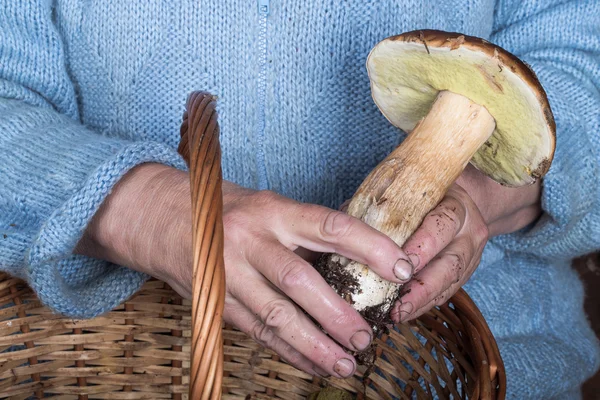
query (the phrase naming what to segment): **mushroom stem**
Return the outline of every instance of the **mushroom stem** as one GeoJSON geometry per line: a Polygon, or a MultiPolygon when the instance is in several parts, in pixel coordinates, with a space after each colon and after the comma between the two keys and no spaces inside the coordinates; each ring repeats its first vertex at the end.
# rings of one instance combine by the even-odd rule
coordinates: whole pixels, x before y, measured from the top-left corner
{"type": "Polygon", "coordinates": [[[495,128],[495,120],[484,107],[474,103],[464,96],[442,90],[439,94],[430,111],[405,140],[376,167],[363,182],[349,204],[348,212],[391,237],[400,247],[417,228],[426,214],[439,203],[449,188],[462,172],[472,157],[491,135],[495,128]]]}
{"type": "MultiPolygon", "coordinates": [[[[353,197],[348,208],[348,213],[384,233],[401,246],[417,228],[427,214],[442,200],[448,189],[462,172],[472,157],[491,135],[495,128],[495,120],[485,108],[460,95],[446,91],[441,91],[428,114],[398,147],[383,160],[365,179],[353,197]]],[[[353,308],[364,313],[386,315],[399,293],[401,286],[382,279],[367,267],[334,254],[330,262],[339,263],[358,280],[357,289],[352,295],[353,308]]]]}

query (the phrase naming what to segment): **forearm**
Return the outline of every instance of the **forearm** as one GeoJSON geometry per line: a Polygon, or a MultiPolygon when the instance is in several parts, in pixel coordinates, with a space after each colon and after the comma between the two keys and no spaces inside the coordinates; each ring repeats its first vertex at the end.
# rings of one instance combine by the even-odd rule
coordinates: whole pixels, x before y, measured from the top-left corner
{"type": "Polygon", "coordinates": [[[84,235],[75,249],[76,253],[102,259],[140,271],[164,280],[170,280],[173,271],[164,268],[191,258],[191,211],[189,177],[187,173],[161,164],[145,163],[132,169],[117,183],[87,227],[84,235]]]}

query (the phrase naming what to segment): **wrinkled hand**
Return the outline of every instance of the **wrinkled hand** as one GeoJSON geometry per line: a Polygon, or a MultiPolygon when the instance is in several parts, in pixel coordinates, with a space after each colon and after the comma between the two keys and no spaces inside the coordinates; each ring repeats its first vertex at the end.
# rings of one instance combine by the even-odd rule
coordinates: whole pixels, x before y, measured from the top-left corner
{"type": "Polygon", "coordinates": [[[468,167],[436,208],[426,216],[421,225],[403,246],[404,251],[408,254],[415,268],[413,280],[406,285],[407,292],[395,306],[391,312],[392,319],[396,321],[407,321],[418,317],[437,305],[442,305],[466,283],[479,264],[484,247],[489,237],[518,230],[533,222],[541,214],[540,197],[541,187],[539,183],[519,189],[502,187],[485,176],[472,167],[468,167]]]}
{"type": "MultiPolygon", "coordinates": [[[[255,192],[224,181],[225,258],[227,285],[225,319],[267,347],[274,350],[290,363],[309,373],[345,377],[353,374],[356,361],[311,321],[301,310],[305,311],[340,344],[350,349],[361,350],[370,343],[372,333],[369,326],[354,309],[333,291],[311,265],[298,255],[306,251],[338,253],[369,266],[384,279],[401,283],[392,270],[399,259],[407,260],[407,252],[415,258],[417,279],[409,284],[413,290],[404,297],[402,307],[412,304],[410,313],[396,306],[391,317],[407,320],[446,300],[469,278],[479,261],[487,236],[516,230],[527,225],[539,215],[540,184],[520,189],[510,189],[499,186],[471,168],[466,170],[442,202],[426,219],[402,250],[387,237],[356,219],[341,212],[314,205],[302,204],[269,192],[255,192]]],[[[145,164],[131,170],[119,181],[89,224],[74,252],[106,260],[144,272],[168,283],[184,297],[190,298],[192,277],[191,210],[189,178],[187,173],[157,164],[145,164]]]]}
{"type": "Polygon", "coordinates": [[[290,363],[307,372],[342,377],[350,376],[355,368],[355,360],[321,330],[301,311],[300,307],[310,314],[334,339],[347,348],[361,350],[370,344],[372,333],[369,326],[356,311],[331,289],[314,268],[294,251],[308,249],[317,252],[334,252],[369,265],[386,279],[400,282],[392,273],[396,260],[407,257],[389,238],[356,219],[341,212],[314,205],[302,204],[270,192],[255,192],[226,182],[224,187],[225,259],[227,279],[227,294],[224,318],[265,346],[273,349],[290,363]]]}
{"type": "MultiPolygon", "coordinates": [[[[335,252],[368,265],[385,279],[400,282],[392,271],[398,259],[407,259],[406,255],[391,239],[360,221],[341,212],[314,205],[302,204],[270,192],[249,190],[225,181],[223,185],[226,279],[227,291],[224,315],[226,321],[234,325],[265,346],[274,350],[290,363],[309,373],[347,377],[354,373],[356,361],[318,327],[301,310],[306,311],[339,343],[349,349],[361,350],[371,343],[371,328],[351,306],[335,293],[312,266],[299,255],[307,249],[316,252],[335,252]]],[[[192,273],[192,233],[189,177],[187,173],[156,164],[146,164],[133,169],[120,180],[94,217],[75,251],[79,253],[111,261],[149,274],[166,282],[184,297],[191,297],[192,273]]]]}

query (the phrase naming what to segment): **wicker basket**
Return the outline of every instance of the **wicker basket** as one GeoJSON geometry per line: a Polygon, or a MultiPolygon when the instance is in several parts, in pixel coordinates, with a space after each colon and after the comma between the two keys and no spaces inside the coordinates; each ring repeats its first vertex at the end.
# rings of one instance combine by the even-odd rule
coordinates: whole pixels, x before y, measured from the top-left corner
{"type": "Polygon", "coordinates": [[[100,317],[88,320],[73,320],[54,314],[41,304],[29,287],[21,281],[0,272],[0,398],[22,399],[52,397],[59,399],[264,399],[269,398],[304,399],[324,386],[334,386],[368,399],[415,398],[504,399],[506,386],[504,368],[496,343],[483,317],[467,294],[461,290],[445,305],[437,307],[410,324],[402,324],[377,340],[378,354],[375,371],[363,380],[364,367],[360,367],[352,378],[343,379],[313,377],[285,363],[274,353],[261,347],[242,332],[222,326],[224,282],[220,189],[220,155],[214,98],[206,93],[194,93],[190,98],[182,127],[181,153],[189,160],[194,203],[194,301],[184,300],[162,281],[151,280],[135,295],[121,306],[100,317]]]}

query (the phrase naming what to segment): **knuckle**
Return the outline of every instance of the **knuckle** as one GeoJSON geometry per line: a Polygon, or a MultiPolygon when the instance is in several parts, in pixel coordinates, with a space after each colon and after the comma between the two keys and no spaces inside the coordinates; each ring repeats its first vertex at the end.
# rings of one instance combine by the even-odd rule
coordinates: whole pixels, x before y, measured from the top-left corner
{"type": "Polygon", "coordinates": [[[463,275],[463,271],[465,271],[466,264],[463,256],[456,254],[448,254],[449,261],[450,263],[449,268],[446,269],[446,282],[458,283],[463,275]]]}
{"type": "Polygon", "coordinates": [[[306,286],[310,280],[306,264],[303,261],[294,259],[288,262],[284,267],[279,270],[277,283],[280,289],[286,292],[291,289],[294,288],[306,286]]]}
{"type": "Polygon", "coordinates": [[[443,202],[438,206],[437,211],[441,217],[445,219],[456,232],[458,232],[462,226],[462,218],[465,214],[465,210],[463,204],[459,201],[453,197],[447,197],[444,202],[443,202]]]}
{"type": "Polygon", "coordinates": [[[435,251],[436,247],[436,241],[433,235],[429,234],[425,235],[423,235],[417,247],[418,251],[423,254],[428,254],[435,251]]]}
{"type": "Polygon", "coordinates": [[[286,344],[283,351],[282,352],[282,357],[288,364],[295,365],[299,365],[303,359],[303,355],[296,350],[291,346],[288,344],[286,344]]]}
{"type": "Polygon", "coordinates": [[[266,347],[271,347],[274,336],[274,334],[272,330],[260,321],[256,321],[253,325],[250,332],[250,336],[255,340],[261,344],[266,347]]]}
{"type": "Polygon", "coordinates": [[[327,212],[326,216],[322,220],[320,227],[320,232],[323,238],[328,239],[334,238],[338,238],[346,235],[352,225],[352,217],[344,213],[337,211],[332,210],[327,212]]]}
{"type": "Polygon", "coordinates": [[[244,224],[245,218],[238,212],[232,211],[230,212],[224,213],[223,217],[223,221],[224,231],[228,233],[236,230],[239,226],[244,224]]]}
{"type": "Polygon", "coordinates": [[[240,208],[236,208],[224,213],[222,218],[224,233],[230,239],[238,242],[247,240],[249,237],[253,237],[255,233],[261,229],[256,224],[252,213],[240,208]]]}
{"type": "Polygon", "coordinates": [[[489,238],[489,230],[487,225],[482,221],[482,222],[476,225],[475,232],[475,236],[479,243],[486,243],[489,238]]]}
{"type": "Polygon", "coordinates": [[[359,314],[354,315],[354,313],[341,310],[339,310],[333,317],[329,319],[330,323],[333,327],[337,327],[338,330],[340,326],[341,327],[353,327],[357,326],[361,323],[361,319],[359,314]]]}
{"type": "Polygon", "coordinates": [[[265,305],[261,311],[261,315],[260,316],[265,326],[271,329],[276,333],[286,328],[296,317],[297,312],[295,307],[288,301],[284,299],[275,299],[265,305]]]}
{"type": "Polygon", "coordinates": [[[445,218],[453,224],[451,225],[458,225],[460,222],[459,216],[457,212],[457,205],[453,204],[446,204],[441,206],[440,211],[445,218]]]}
{"type": "Polygon", "coordinates": [[[263,205],[271,205],[276,202],[280,199],[280,195],[279,195],[273,191],[269,190],[261,190],[256,192],[252,195],[257,203],[263,205]]]}

